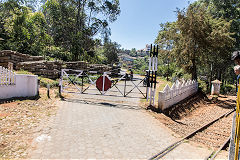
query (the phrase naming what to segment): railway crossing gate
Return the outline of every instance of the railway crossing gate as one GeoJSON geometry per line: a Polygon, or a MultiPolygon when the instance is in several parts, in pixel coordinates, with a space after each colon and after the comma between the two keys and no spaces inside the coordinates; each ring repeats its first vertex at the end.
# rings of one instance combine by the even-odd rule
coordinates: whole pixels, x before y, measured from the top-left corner
{"type": "Polygon", "coordinates": [[[88,71],[81,70],[64,69],[63,68],[61,72],[60,87],[62,93],[86,94],[96,94],[112,96],[123,96],[125,97],[130,96],[130,97],[134,95],[136,98],[136,94],[139,98],[146,98],[146,88],[143,84],[144,80],[145,82],[146,77],[141,77],[139,76],[135,78],[130,78],[128,74],[124,73],[121,74],[120,77],[116,78],[111,78],[110,75],[112,73],[108,72],[88,71]]]}
{"type": "Polygon", "coordinates": [[[150,106],[154,105],[155,96],[156,92],[157,74],[158,56],[158,46],[151,46],[149,53],[149,67],[146,71],[146,75],[143,77],[139,76],[133,77],[125,72],[125,73],[120,74],[118,78],[111,78],[111,72],[91,71],[80,70],[66,69],[62,69],[61,72],[60,87],[60,91],[64,93],[87,94],[97,94],[113,96],[136,97],[146,98],[150,106]]]}

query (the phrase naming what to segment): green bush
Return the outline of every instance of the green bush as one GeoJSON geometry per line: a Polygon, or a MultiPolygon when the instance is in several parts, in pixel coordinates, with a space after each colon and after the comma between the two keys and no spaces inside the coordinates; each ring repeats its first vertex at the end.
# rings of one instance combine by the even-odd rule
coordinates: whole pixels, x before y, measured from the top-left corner
{"type": "Polygon", "coordinates": [[[209,91],[207,87],[207,83],[206,82],[199,79],[198,80],[198,85],[200,89],[201,90],[205,93],[209,93],[209,91]]]}
{"type": "Polygon", "coordinates": [[[72,55],[71,53],[64,50],[63,48],[59,47],[52,46],[48,47],[49,46],[45,47],[44,53],[46,57],[47,60],[57,60],[55,59],[66,61],[72,60],[72,55]]]}
{"type": "Polygon", "coordinates": [[[39,76],[39,78],[38,78],[40,81],[40,86],[45,87],[47,87],[47,83],[48,85],[49,83],[50,87],[58,87],[59,85],[59,81],[58,80],[54,80],[46,78],[39,76]]]}
{"type": "Polygon", "coordinates": [[[220,93],[223,94],[236,94],[236,87],[234,85],[226,84],[227,85],[222,85],[220,89],[220,93]]]}

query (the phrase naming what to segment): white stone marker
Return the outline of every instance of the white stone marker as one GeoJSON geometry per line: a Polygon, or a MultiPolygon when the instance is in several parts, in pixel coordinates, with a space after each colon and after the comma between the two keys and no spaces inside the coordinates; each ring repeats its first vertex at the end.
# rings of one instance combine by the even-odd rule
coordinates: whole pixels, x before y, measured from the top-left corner
{"type": "Polygon", "coordinates": [[[211,91],[211,95],[219,95],[220,93],[220,85],[222,82],[216,79],[217,80],[212,81],[211,91]]]}

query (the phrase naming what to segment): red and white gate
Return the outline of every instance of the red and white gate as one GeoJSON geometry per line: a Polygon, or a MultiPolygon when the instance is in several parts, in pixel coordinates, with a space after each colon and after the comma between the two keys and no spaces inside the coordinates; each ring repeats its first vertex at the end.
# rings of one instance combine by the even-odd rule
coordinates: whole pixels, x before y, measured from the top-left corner
{"type": "Polygon", "coordinates": [[[120,96],[124,96],[125,97],[127,96],[135,90],[133,89],[137,90],[138,94],[140,93],[145,99],[147,97],[146,96],[143,90],[147,90],[145,89],[147,88],[140,84],[142,84],[145,78],[142,78],[128,79],[127,74],[123,74],[118,78],[112,78],[109,76],[111,72],[98,73],[100,72],[93,71],[89,71],[87,72],[82,70],[62,69],[61,73],[60,84],[61,92],[64,93],[89,94],[96,94],[100,93],[102,95],[107,95],[105,94],[111,95],[114,91],[114,95],[116,95],[116,93],[120,93],[120,96]]]}

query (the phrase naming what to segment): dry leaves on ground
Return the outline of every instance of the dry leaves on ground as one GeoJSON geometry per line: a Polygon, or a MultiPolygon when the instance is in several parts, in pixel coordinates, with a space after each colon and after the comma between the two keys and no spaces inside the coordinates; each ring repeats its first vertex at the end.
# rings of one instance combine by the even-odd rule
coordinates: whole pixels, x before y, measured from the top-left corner
{"type": "Polygon", "coordinates": [[[33,139],[33,134],[39,130],[39,126],[41,122],[45,121],[52,115],[56,113],[57,106],[56,105],[57,98],[56,97],[57,93],[56,89],[52,89],[50,93],[52,99],[48,99],[46,94],[47,92],[45,88],[40,88],[40,98],[33,100],[17,100],[17,99],[12,102],[9,102],[1,104],[0,105],[0,157],[5,158],[26,158],[27,154],[26,150],[29,148],[33,139]]]}

